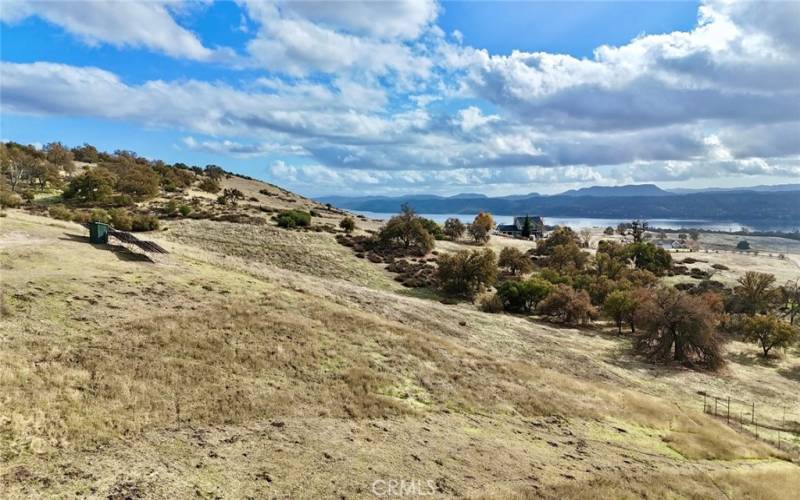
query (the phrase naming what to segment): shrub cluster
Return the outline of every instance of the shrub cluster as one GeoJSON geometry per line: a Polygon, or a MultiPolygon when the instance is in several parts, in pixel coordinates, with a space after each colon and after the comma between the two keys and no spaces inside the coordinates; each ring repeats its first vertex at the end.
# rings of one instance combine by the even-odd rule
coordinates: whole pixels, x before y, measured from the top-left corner
{"type": "Polygon", "coordinates": [[[307,227],[311,225],[311,215],[310,213],[298,210],[288,210],[282,211],[276,216],[277,225],[284,228],[307,227]]]}

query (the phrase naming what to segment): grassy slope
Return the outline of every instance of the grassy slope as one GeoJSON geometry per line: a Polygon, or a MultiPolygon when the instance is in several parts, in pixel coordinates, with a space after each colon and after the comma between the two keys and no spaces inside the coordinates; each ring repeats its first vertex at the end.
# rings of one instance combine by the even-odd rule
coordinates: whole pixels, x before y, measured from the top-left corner
{"type": "Polygon", "coordinates": [[[259,227],[197,221],[171,222],[167,232],[152,236],[172,252],[157,265],[86,243],[80,226],[12,212],[0,224],[3,318],[0,328],[0,482],[8,496],[215,496],[368,497],[374,479],[430,480],[439,494],[494,498],[632,496],[725,497],[788,498],[800,485],[800,468],[786,461],[782,452],[702,414],[698,390],[759,402],[765,417],[778,422],[778,406],[788,405],[788,415],[800,415],[798,353],[789,353],[777,368],[754,362],[752,347],[733,344],[730,368],[719,377],[678,370],[653,369],[626,355],[626,341],[596,332],[554,328],[517,317],[486,315],[466,305],[449,306],[400,294],[397,285],[376,266],[355,257],[325,233],[284,232],[268,225],[259,227]]]}

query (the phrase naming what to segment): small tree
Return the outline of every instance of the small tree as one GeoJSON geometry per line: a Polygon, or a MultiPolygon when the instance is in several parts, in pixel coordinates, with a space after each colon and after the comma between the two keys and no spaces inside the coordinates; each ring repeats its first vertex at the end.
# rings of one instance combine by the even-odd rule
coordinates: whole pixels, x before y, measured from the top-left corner
{"type": "Polygon", "coordinates": [[[222,179],[225,175],[225,171],[220,167],[214,164],[206,165],[204,172],[207,177],[213,180],[218,181],[222,179]]]}
{"type": "Polygon", "coordinates": [[[689,236],[692,241],[696,242],[699,240],[700,236],[700,232],[698,230],[694,230],[694,229],[689,231],[689,236]]]}
{"type": "Polygon", "coordinates": [[[618,333],[622,335],[622,326],[624,322],[633,323],[633,317],[636,306],[632,293],[626,290],[617,289],[608,294],[603,304],[603,310],[608,317],[613,320],[618,329],[618,333]]]}
{"type": "Polygon", "coordinates": [[[154,197],[158,194],[160,186],[160,178],[156,172],[148,166],[142,165],[125,163],[123,168],[117,168],[117,178],[116,189],[122,193],[128,194],[137,199],[145,199],[154,197]]]}
{"type": "Polygon", "coordinates": [[[402,250],[405,253],[420,255],[425,255],[434,248],[434,238],[426,229],[420,217],[418,217],[409,205],[404,204],[401,209],[401,213],[391,218],[381,229],[378,235],[379,242],[385,247],[402,250]]]}
{"type": "Polygon", "coordinates": [[[445,221],[444,226],[443,232],[450,240],[455,241],[462,237],[466,230],[466,226],[457,218],[453,217],[454,218],[449,218],[445,221]]]}
{"type": "Polygon", "coordinates": [[[54,142],[45,145],[44,150],[48,162],[64,170],[65,172],[70,173],[74,171],[75,167],[73,162],[74,158],[73,152],[58,142],[54,142]]]}
{"type": "Polygon", "coordinates": [[[632,234],[635,242],[642,242],[644,233],[645,233],[649,226],[647,222],[639,220],[634,220],[630,225],[632,234]]]}
{"type": "Polygon", "coordinates": [[[749,250],[751,247],[748,241],[746,240],[743,240],[739,241],[736,247],[739,250],[746,251],[744,250],[749,250]]]}
{"type": "Polygon", "coordinates": [[[788,319],[790,324],[794,325],[795,321],[800,315],[800,279],[793,281],[790,281],[780,288],[780,295],[781,309],[788,319]]]}
{"type": "Polygon", "coordinates": [[[585,248],[589,248],[591,242],[592,232],[590,228],[584,228],[580,230],[581,247],[585,248]]]}
{"type": "Polygon", "coordinates": [[[64,199],[72,199],[83,203],[100,202],[106,202],[113,192],[113,187],[116,181],[116,177],[108,170],[102,167],[95,167],[72,179],[63,193],[64,199]]]}
{"type": "Polygon", "coordinates": [[[223,190],[223,194],[218,197],[217,201],[221,204],[225,205],[229,204],[236,205],[239,201],[244,199],[245,197],[244,193],[238,189],[234,188],[227,188],[223,190]]]}
{"type": "Polygon", "coordinates": [[[714,294],[695,296],[668,287],[651,293],[647,299],[639,305],[636,312],[637,334],[634,344],[635,350],[654,361],[667,361],[671,359],[678,362],[697,363],[712,369],[720,367],[723,363],[720,338],[716,328],[718,323],[721,303],[718,296],[714,294]]]}
{"type": "Polygon", "coordinates": [[[521,232],[521,236],[524,238],[530,238],[532,231],[532,226],[530,217],[526,214],[525,218],[523,222],[523,226],[521,232]]]}
{"type": "Polygon", "coordinates": [[[483,244],[489,241],[491,232],[495,226],[492,216],[488,213],[480,212],[475,218],[472,224],[469,225],[468,231],[475,241],[476,243],[483,244]]]}
{"type": "Polygon", "coordinates": [[[570,228],[566,226],[560,226],[553,231],[545,238],[541,240],[537,243],[536,250],[536,255],[551,255],[554,251],[556,247],[566,245],[573,244],[577,245],[580,241],[578,235],[570,228]]]}
{"type": "Polygon", "coordinates": [[[514,247],[504,247],[500,252],[498,262],[498,266],[502,268],[506,268],[512,275],[525,274],[532,270],[532,261],[528,256],[518,249],[514,247]]]}
{"type": "Polygon", "coordinates": [[[672,257],[669,252],[662,248],[656,246],[652,243],[646,242],[639,242],[628,245],[627,250],[634,263],[636,268],[650,271],[657,275],[662,275],[672,267],[672,257]]]}
{"type": "Polygon", "coordinates": [[[97,148],[85,142],[83,146],[73,148],[71,151],[74,157],[74,160],[87,163],[96,163],[100,160],[100,156],[97,148]]]}
{"type": "Polygon", "coordinates": [[[510,280],[503,283],[497,290],[497,296],[502,302],[504,309],[511,312],[519,312],[530,313],[535,310],[538,304],[547,297],[553,288],[553,285],[547,281],[537,277],[535,277],[522,281],[510,280]]]}
{"type": "Polygon", "coordinates": [[[735,309],[740,312],[750,315],[765,313],[769,311],[774,304],[777,297],[777,291],[773,286],[776,280],[775,276],[771,274],[748,271],[737,280],[738,284],[734,289],[735,309]]]}
{"type": "Polygon", "coordinates": [[[771,314],[759,315],[747,318],[743,324],[743,332],[745,340],[757,343],[762,348],[764,358],[768,356],[771,349],[776,347],[780,348],[789,346],[797,337],[797,330],[791,325],[783,321],[771,314]]]}
{"type": "Polygon", "coordinates": [[[591,303],[590,297],[586,291],[582,290],[576,290],[566,285],[558,284],[552,291],[539,305],[538,310],[542,314],[565,324],[589,324],[597,314],[597,310],[591,303]]]}
{"type": "Polygon", "coordinates": [[[347,233],[351,233],[355,230],[356,226],[355,220],[351,216],[346,216],[339,222],[339,227],[347,233]]]}
{"type": "Polygon", "coordinates": [[[437,278],[440,286],[445,292],[459,296],[472,297],[494,283],[496,276],[496,261],[494,252],[488,248],[481,251],[477,250],[472,251],[466,250],[460,251],[453,254],[446,254],[439,256],[438,263],[437,278]]]}
{"type": "Polygon", "coordinates": [[[609,236],[614,234],[614,228],[611,226],[607,226],[604,230],[604,234],[609,236]]]}

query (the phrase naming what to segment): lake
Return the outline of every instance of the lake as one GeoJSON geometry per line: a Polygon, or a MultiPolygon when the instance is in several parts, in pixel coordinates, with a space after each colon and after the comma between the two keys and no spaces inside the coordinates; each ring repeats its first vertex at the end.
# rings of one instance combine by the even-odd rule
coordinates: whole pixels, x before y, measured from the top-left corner
{"type": "MultiPolygon", "coordinates": [[[[792,232],[800,229],[800,223],[794,224],[776,224],[769,221],[750,221],[745,223],[732,221],[686,220],[667,219],[647,219],[650,227],[668,229],[700,229],[731,232],[746,230],[751,231],[777,231],[792,232]]],[[[572,217],[549,216],[543,218],[547,226],[564,225],[578,229],[588,227],[598,227],[603,228],[609,226],[616,227],[619,223],[632,221],[628,219],[586,218],[572,217]]],[[[424,214],[420,216],[442,223],[448,218],[455,217],[465,223],[472,223],[476,214],[424,214]]],[[[365,211],[350,210],[352,212],[369,218],[385,220],[397,214],[365,211]]],[[[492,215],[497,224],[511,224],[514,216],[508,215],[492,215]]]]}

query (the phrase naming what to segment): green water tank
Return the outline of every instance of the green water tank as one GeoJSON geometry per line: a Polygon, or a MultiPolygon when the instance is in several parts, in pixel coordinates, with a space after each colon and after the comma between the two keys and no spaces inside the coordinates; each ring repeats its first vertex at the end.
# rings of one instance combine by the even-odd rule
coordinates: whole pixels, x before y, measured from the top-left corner
{"type": "Polygon", "coordinates": [[[90,242],[93,244],[108,244],[108,225],[103,223],[95,222],[91,222],[89,227],[90,231],[90,242]]]}

